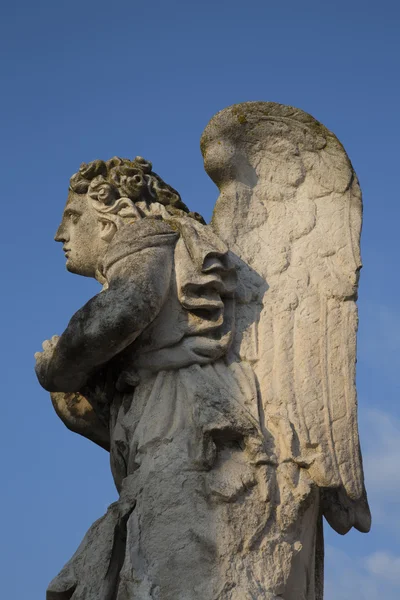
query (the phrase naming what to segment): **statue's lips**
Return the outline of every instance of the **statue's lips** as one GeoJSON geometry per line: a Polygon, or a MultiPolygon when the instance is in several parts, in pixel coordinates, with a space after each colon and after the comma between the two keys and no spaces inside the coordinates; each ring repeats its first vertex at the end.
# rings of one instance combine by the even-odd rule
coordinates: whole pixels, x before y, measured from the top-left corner
{"type": "Polygon", "coordinates": [[[68,254],[70,251],[70,249],[68,248],[63,248],[63,251],[66,257],[68,258],[68,254]]]}

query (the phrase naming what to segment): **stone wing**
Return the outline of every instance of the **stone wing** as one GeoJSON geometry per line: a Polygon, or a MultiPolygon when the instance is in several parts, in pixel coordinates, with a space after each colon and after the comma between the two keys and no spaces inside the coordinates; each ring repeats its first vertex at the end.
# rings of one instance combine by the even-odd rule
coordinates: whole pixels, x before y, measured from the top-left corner
{"type": "Polygon", "coordinates": [[[251,102],[232,106],[218,113],[210,122],[203,134],[201,144],[206,170],[220,190],[211,225],[218,236],[226,242],[237,265],[240,285],[237,299],[236,332],[231,354],[232,360],[244,360],[252,365],[258,379],[260,416],[266,435],[270,435],[278,461],[292,461],[306,470],[321,490],[323,512],[332,527],[343,534],[353,526],[362,531],[369,531],[370,515],[366,498],[358,435],[355,378],[357,315],[356,303],[359,271],[361,267],[359,244],[362,216],[361,192],[355,173],[345,151],[335,136],[311,116],[297,109],[273,103],[251,102]]]}

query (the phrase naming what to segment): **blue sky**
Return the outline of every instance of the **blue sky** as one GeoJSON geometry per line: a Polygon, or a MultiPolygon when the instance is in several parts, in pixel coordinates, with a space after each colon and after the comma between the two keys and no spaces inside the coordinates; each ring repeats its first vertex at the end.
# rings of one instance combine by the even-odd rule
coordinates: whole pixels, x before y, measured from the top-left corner
{"type": "Polygon", "coordinates": [[[370,535],[353,532],[342,538],[327,529],[326,600],[398,599],[400,572],[400,412],[399,407],[400,329],[398,265],[399,191],[399,114],[400,10],[395,0],[318,2],[314,0],[271,2],[267,0],[137,1],[70,0],[66,2],[24,1],[3,4],[0,12],[2,223],[2,292],[0,302],[2,321],[2,398],[1,467],[3,486],[0,502],[2,521],[1,550],[2,592],[7,600],[41,600],[48,582],[72,554],[89,526],[117,496],[110,477],[107,453],[66,430],[53,412],[48,395],[38,386],[33,371],[33,353],[40,349],[42,340],[62,332],[73,312],[98,290],[97,283],[66,273],[61,248],[53,242],[70,178],[81,162],[116,155],[132,157],[138,154],[152,160],[156,171],[180,192],[186,203],[209,219],[218,192],[203,170],[198,143],[202,130],[215,112],[233,103],[249,100],[268,100],[294,105],[312,114],[337,134],[351,157],[364,191],[363,268],[361,280],[358,377],[360,424],[367,483],[374,521],[370,535]]]}

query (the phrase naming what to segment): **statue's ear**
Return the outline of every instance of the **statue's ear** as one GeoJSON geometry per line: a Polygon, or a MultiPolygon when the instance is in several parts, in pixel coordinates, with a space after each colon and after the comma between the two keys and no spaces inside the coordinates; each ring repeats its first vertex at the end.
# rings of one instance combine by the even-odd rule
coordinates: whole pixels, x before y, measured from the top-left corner
{"type": "Polygon", "coordinates": [[[117,229],[116,225],[113,221],[108,218],[101,218],[99,219],[100,229],[100,235],[101,239],[106,240],[104,241],[110,242],[114,235],[117,229]]]}
{"type": "Polygon", "coordinates": [[[110,206],[106,206],[102,205],[99,212],[100,235],[103,240],[110,242],[116,232],[117,228],[121,227],[129,218],[131,222],[142,218],[135,204],[128,198],[124,197],[117,200],[110,206]]]}

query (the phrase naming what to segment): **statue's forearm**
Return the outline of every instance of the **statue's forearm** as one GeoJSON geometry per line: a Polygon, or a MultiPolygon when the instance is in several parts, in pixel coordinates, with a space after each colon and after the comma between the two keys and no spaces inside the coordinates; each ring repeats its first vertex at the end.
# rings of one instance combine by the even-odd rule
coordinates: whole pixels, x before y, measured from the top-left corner
{"type": "Polygon", "coordinates": [[[157,315],[163,303],[169,288],[172,265],[172,251],[167,248],[152,248],[147,251],[130,256],[119,262],[110,274],[110,287],[93,298],[73,316],[67,328],[60,338],[48,365],[42,386],[50,392],[60,391],[67,392],[80,391],[92,374],[130,344],[157,315]]]}
{"type": "Polygon", "coordinates": [[[52,392],[51,397],[52,403],[57,414],[68,429],[85,437],[108,451],[110,448],[110,437],[108,427],[98,417],[92,406],[86,397],[77,392],[52,392]]]}
{"type": "Polygon", "coordinates": [[[132,283],[128,282],[103,292],[91,300],[73,316],[67,328],[60,338],[47,370],[45,386],[49,391],[79,391],[95,369],[106,363],[134,340],[143,328],[143,324],[146,320],[145,315],[146,308],[144,299],[139,297],[132,283]]]}

